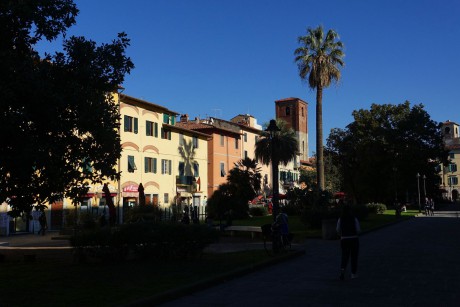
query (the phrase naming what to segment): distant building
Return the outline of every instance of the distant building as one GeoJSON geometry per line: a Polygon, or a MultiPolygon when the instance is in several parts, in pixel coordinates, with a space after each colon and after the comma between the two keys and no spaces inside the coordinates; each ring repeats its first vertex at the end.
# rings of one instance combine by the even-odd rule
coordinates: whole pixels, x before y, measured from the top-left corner
{"type": "Polygon", "coordinates": [[[275,101],[276,111],[276,118],[284,120],[295,132],[298,140],[299,156],[300,160],[296,162],[301,164],[303,163],[308,164],[308,149],[309,145],[308,140],[308,103],[298,98],[289,98],[281,99],[275,101]]]}
{"type": "Polygon", "coordinates": [[[460,174],[457,167],[460,163],[460,144],[459,125],[456,123],[448,120],[442,124],[442,130],[445,147],[449,152],[449,163],[447,167],[442,167],[442,174],[441,172],[442,182],[441,190],[444,199],[455,201],[459,199],[459,187],[458,179],[460,174]]]}

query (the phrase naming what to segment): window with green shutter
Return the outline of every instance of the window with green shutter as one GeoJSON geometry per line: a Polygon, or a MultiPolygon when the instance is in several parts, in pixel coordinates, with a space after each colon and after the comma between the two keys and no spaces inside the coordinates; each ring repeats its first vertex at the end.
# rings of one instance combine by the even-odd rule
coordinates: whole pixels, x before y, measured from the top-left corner
{"type": "Polygon", "coordinates": [[[154,127],[153,122],[149,121],[146,121],[146,136],[153,136],[154,134],[154,127]]]}
{"type": "Polygon", "coordinates": [[[158,123],[154,123],[154,136],[157,137],[158,137],[158,123]]]}
{"type": "Polygon", "coordinates": [[[134,132],[136,135],[138,132],[138,119],[130,116],[125,115],[124,118],[124,131],[127,132],[134,132]]]}
{"type": "Polygon", "coordinates": [[[134,156],[128,156],[128,172],[135,172],[133,171],[138,169],[137,168],[134,160],[134,156]]]}
{"type": "Polygon", "coordinates": [[[138,118],[134,118],[134,133],[137,134],[138,132],[138,118]]]}

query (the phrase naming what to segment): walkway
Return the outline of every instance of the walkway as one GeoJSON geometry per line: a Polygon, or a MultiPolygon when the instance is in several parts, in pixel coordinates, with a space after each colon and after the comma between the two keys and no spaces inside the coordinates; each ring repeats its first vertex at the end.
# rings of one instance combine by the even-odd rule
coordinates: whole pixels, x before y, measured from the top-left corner
{"type": "Polygon", "coordinates": [[[340,256],[338,241],[308,240],[306,247],[306,255],[227,282],[197,293],[167,303],[162,306],[332,306],[460,306],[460,246],[459,242],[460,230],[460,220],[456,211],[449,212],[437,212],[435,217],[421,217],[396,224],[362,236],[359,273],[359,279],[339,281],[338,277],[340,256]]]}

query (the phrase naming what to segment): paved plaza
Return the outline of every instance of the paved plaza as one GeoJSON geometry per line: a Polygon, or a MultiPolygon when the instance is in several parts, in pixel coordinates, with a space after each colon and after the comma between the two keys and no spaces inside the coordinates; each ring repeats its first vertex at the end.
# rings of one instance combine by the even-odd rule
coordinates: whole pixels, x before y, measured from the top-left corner
{"type": "Polygon", "coordinates": [[[161,306],[327,306],[460,306],[460,221],[456,207],[451,206],[431,217],[422,216],[388,226],[361,236],[361,249],[359,263],[359,278],[351,280],[348,275],[344,282],[338,279],[340,258],[339,241],[307,240],[305,255],[226,282],[164,304],[161,306]]]}

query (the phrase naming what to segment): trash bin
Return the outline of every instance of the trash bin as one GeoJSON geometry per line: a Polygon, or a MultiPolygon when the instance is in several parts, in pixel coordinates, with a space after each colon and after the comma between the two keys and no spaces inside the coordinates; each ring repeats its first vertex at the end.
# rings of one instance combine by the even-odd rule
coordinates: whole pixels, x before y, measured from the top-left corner
{"type": "Polygon", "coordinates": [[[335,219],[324,219],[326,220],[322,220],[322,238],[326,240],[334,240],[338,239],[338,235],[336,229],[337,224],[337,220],[335,219]]]}

